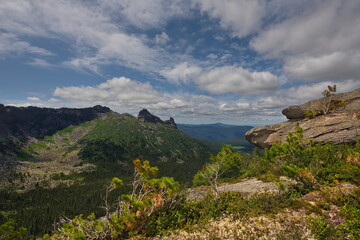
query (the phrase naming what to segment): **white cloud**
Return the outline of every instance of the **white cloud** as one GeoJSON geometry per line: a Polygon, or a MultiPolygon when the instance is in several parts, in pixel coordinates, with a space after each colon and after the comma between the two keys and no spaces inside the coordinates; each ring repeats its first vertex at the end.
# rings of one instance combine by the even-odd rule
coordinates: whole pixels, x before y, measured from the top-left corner
{"type": "Polygon", "coordinates": [[[105,91],[113,98],[130,103],[143,104],[148,104],[157,102],[163,100],[161,94],[157,91],[148,83],[143,83],[132,80],[124,77],[114,78],[103,83],[98,85],[98,89],[105,91]]]}
{"type": "Polygon", "coordinates": [[[336,80],[350,79],[355,78],[360,79],[360,51],[353,52],[335,52],[327,55],[323,55],[318,57],[306,56],[300,56],[289,58],[287,62],[285,63],[284,70],[297,78],[310,81],[331,80],[338,81],[336,80]]]}
{"type": "Polygon", "coordinates": [[[50,63],[43,59],[37,58],[33,58],[32,61],[28,62],[27,64],[38,67],[49,68],[50,68],[57,66],[50,63]]]}
{"type": "Polygon", "coordinates": [[[107,92],[97,88],[88,86],[83,86],[79,87],[72,87],[56,88],[53,94],[56,97],[60,97],[66,99],[76,100],[81,101],[98,101],[105,100],[109,98],[109,94],[107,92]]]}
{"type": "Polygon", "coordinates": [[[9,56],[9,55],[18,54],[18,55],[25,54],[29,54],[47,56],[52,56],[53,54],[49,51],[43,48],[38,47],[34,46],[29,43],[25,41],[19,40],[19,39],[16,35],[9,33],[0,32],[0,57],[9,56]]]}
{"type": "Polygon", "coordinates": [[[220,105],[219,109],[223,111],[234,112],[246,110],[250,110],[250,103],[248,102],[238,102],[234,103],[224,103],[220,105]]]}
{"type": "Polygon", "coordinates": [[[160,33],[162,34],[157,34],[155,37],[155,43],[161,45],[165,45],[170,39],[168,35],[164,32],[160,33]]]}
{"type": "Polygon", "coordinates": [[[56,103],[61,102],[61,100],[56,98],[51,98],[47,101],[51,103],[56,103]]]}
{"type": "Polygon", "coordinates": [[[261,98],[252,103],[253,110],[260,109],[269,109],[278,108],[279,110],[286,107],[290,105],[297,105],[305,103],[305,102],[323,97],[321,93],[326,89],[328,85],[332,85],[337,84],[337,93],[340,93],[352,91],[360,87],[360,81],[352,80],[348,80],[340,83],[332,82],[323,82],[319,83],[302,85],[294,87],[288,89],[280,90],[268,97],[261,98]]]}
{"type": "Polygon", "coordinates": [[[34,102],[39,101],[41,100],[37,97],[27,97],[27,100],[32,101],[36,101],[34,102]]]}
{"type": "Polygon", "coordinates": [[[276,14],[280,12],[285,12],[282,17],[277,15],[277,21],[269,25],[254,38],[252,39],[250,44],[253,49],[262,54],[272,57],[283,59],[285,63],[285,71],[301,80],[312,80],[319,81],[336,80],[340,81],[359,77],[358,71],[360,64],[360,16],[359,12],[360,4],[358,0],[326,0],[315,1],[301,0],[294,3],[285,2],[280,0],[271,2],[276,14]]]}
{"type": "Polygon", "coordinates": [[[109,12],[123,19],[128,23],[132,25],[142,29],[155,28],[162,28],[167,22],[169,20],[173,18],[180,18],[189,14],[189,4],[188,0],[145,0],[109,0],[107,1],[99,1],[101,7],[105,8],[109,12]]]}
{"type": "Polygon", "coordinates": [[[243,37],[255,32],[260,27],[261,23],[261,19],[265,11],[265,2],[260,0],[229,0],[225,1],[213,0],[193,0],[201,11],[207,13],[211,17],[215,19],[219,19],[220,23],[223,28],[232,30],[232,36],[243,37]]]}
{"type": "Polygon", "coordinates": [[[160,102],[169,102],[163,94],[157,91],[148,83],[142,83],[124,77],[114,78],[107,81],[96,86],[81,86],[77,87],[73,86],[70,87],[56,88],[52,96],[69,101],[80,102],[94,102],[106,105],[126,108],[131,110],[133,107],[137,109],[146,107],[152,104],[156,104],[160,102]]]}
{"type": "Polygon", "coordinates": [[[214,60],[218,58],[219,57],[215,54],[210,54],[206,57],[212,60],[214,60]]]}
{"type": "Polygon", "coordinates": [[[359,25],[360,17],[357,10],[360,6],[360,2],[356,0],[330,0],[326,1],[322,0],[313,2],[306,1],[302,0],[303,5],[293,4],[286,4],[287,9],[281,9],[284,11],[290,11],[295,14],[278,23],[271,25],[263,31],[255,38],[251,42],[252,47],[260,53],[268,53],[275,57],[283,53],[298,54],[305,53],[322,54],[334,51],[340,51],[352,49],[360,46],[360,27],[359,25]],[[297,11],[292,10],[297,7],[297,11]]]}
{"type": "Polygon", "coordinates": [[[123,77],[119,77],[108,80],[96,86],[76,86],[56,88],[52,95],[57,98],[49,102],[55,106],[65,105],[77,107],[82,106],[92,106],[98,104],[105,105],[121,112],[128,112],[136,115],[141,108],[148,108],[151,112],[160,116],[195,116],[199,117],[204,116],[209,116],[219,114],[219,101],[209,96],[183,93],[164,93],[156,90],[148,83],[144,83],[136,81],[123,77]]]}
{"type": "Polygon", "coordinates": [[[216,94],[231,93],[235,93],[243,95],[254,95],[269,92],[274,90],[279,87],[279,81],[278,77],[269,72],[251,72],[241,67],[231,66],[225,66],[223,67],[216,68],[200,75],[195,81],[201,89],[216,94]]]}
{"type": "Polygon", "coordinates": [[[171,82],[178,84],[183,83],[181,82],[187,83],[199,75],[202,69],[199,67],[195,65],[191,66],[188,62],[184,62],[175,66],[175,67],[171,69],[167,69],[160,71],[161,74],[171,82]]]}
{"type": "MultiPolygon", "coordinates": [[[[22,39],[28,36],[32,36],[43,37],[53,39],[59,39],[71,45],[74,55],[69,59],[63,62],[65,66],[71,66],[75,68],[84,68],[99,73],[99,66],[107,64],[116,64],[133,68],[143,71],[156,71],[162,68],[163,63],[158,60],[161,59],[165,62],[170,62],[169,58],[158,49],[154,49],[146,45],[146,38],[144,42],[143,36],[137,36],[133,34],[129,34],[114,20],[117,16],[104,11],[101,0],[96,4],[86,4],[85,2],[64,0],[54,1],[45,1],[35,0],[30,2],[19,0],[6,1],[0,5],[0,28],[10,33],[5,33],[7,38],[17,39],[16,44],[11,50],[18,49],[26,50],[29,52],[44,55],[51,55],[48,51],[30,45],[22,39]]],[[[9,44],[0,44],[0,50],[9,44]]],[[[141,8],[145,3],[140,6],[140,1],[136,4],[141,8]]],[[[128,1],[131,6],[133,1],[128,1]]],[[[113,13],[118,10],[112,9],[113,13]]],[[[10,43],[15,41],[8,40],[10,43]]]]}

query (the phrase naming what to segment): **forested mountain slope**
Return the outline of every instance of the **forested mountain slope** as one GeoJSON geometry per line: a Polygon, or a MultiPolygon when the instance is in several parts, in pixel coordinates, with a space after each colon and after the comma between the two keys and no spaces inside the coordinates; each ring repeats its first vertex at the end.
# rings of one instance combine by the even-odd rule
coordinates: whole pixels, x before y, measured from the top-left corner
{"type": "Polygon", "coordinates": [[[98,215],[102,215],[103,211],[100,207],[106,186],[112,177],[119,176],[123,179],[130,179],[133,174],[133,166],[132,161],[137,158],[144,160],[149,160],[160,169],[159,176],[171,176],[180,182],[187,183],[191,182],[193,176],[208,159],[209,151],[195,140],[176,129],[165,124],[159,124],[144,122],[128,114],[119,114],[111,111],[101,114],[93,120],[84,122],[79,125],[71,125],[51,135],[37,138],[31,138],[34,143],[14,142],[13,149],[4,148],[0,156],[1,166],[5,166],[9,163],[15,163],[12,169],[7,169],[11,172],[1,181],[0,200],[0,222],[5,221],[9,216],[16,219],[19,224],[27,227],[31,234],[39,234],[49,230],[52,223],[59,220],[60,216],[74,216],[83,212],[87,214],[94,212],[98,215]]]}

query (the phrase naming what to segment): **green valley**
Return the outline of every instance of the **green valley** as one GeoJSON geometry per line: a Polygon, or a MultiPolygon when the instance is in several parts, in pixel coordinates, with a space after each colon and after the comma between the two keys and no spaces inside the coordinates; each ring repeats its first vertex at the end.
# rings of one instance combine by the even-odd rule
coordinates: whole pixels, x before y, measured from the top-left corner
{"type": "MultiPolygon", "coordinates": [[[[112,112],[100,113],[99,118],[76,125],[71,125],[50,136],[46,136],[32,144],[28,144],[11,152],[1,155],[16,165],[14,169],[1,183],[0,200],[1,224],[8,218],[14,218],[20,226],[26,226],[30,235],[43,234],[51,230],[51,225],[62,217],[72,217],[81,213],[88,214],[94,212],[98,217],[104,213],[101,207],[105,187],[113,177],[118,176],[125,180],[131,179],[133,172],[132,160],[137,158],[150,161],[160,169],[159,175],[173,177],[184,184],[190,184],[193,176],[208,159],[209,155],[207,148],[192,138],[187,136],[178,130],[167,125],[140,121],[135,117],[128,114],[120,114],[112,112]]],[[[110,199],[115,200],[117,191],[111,194],[110,199]]],[[[124,192],[129,187],[125,185],[124,192]]]]}

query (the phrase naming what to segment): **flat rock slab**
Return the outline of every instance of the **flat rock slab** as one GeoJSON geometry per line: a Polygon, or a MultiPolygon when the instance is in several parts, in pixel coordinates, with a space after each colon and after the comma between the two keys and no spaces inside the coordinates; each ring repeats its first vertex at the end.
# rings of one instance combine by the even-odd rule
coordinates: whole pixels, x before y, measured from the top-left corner
{"type": "MultiPolygon", "coordinates": [[[[222,184],[218,187],[219,193],[226,192],[238,192],[242,193],[247,196],[250,196],[259,193],[280,193],[279,187],[275,183],[271,182],[264,182],[255,178],[251,178],[237,183],[228,183],[222,184]]],[[[189,201],[199,201],[203,200],[208,193],[211,192],[211,188],[208,186],[200,186],[202,187],[188,189],[186,199],[189,201]]],[[[286,185],[297,183],[295,181],[287,178],[281,175],[280,181],[286,185]]]]}
{"type": "Polygon", "coordinates": [[[256,193],[269,192],[279,193],[279,189],[274,182],[264,182],[259,180],[255,178],[251,178],[253,179],[245,180],[245,181],[232,184],[227,184],[219,186],[219,192],[238,192],[252,195],[256,193]]]}

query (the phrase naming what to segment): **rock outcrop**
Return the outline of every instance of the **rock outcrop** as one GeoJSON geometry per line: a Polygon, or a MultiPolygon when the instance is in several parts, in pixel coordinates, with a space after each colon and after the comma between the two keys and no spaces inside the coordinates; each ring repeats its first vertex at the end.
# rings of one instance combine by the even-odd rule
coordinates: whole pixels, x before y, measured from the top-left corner
{"type": "Polygon", "coordinates": [[[158,117],[152,114],[146,109],[142,109],[139,113],[137,118],[138,118],[139,121],[151,123],[168,125],[169,126],[173,128],[177,129],[177,126],[173,118],[171,116],[169,120],[164,121],[162,120],[158,117]]]}
{"type": "Polygon", "coordinates": [[[283,110],[283,114],[290,120],[286,122],[253,128],[245,134],[246,139],[257,146],[263,148],[267,148],[274,144],[277,140],[285,141],[288,134],[294,131],[295,126],[298,124],[304,131],[304,137],[311,139],[316,143],[328,141],[335,143],[354,143],[360,136],[360,89],[347,93],[337,94],[332,97],[334,101],[346,103],[333,109],[329,114],[316,116],[313,118],[305,119],[305,113],[311,111],[316,111],[322,107],[329,99],[325,98],[314,100],[298,106],[291,106],[283,110]]]}
{"type": "MultiPolygon", "coordinates": [[[[235,183],[223,183],[218,186],[218,193],[229,192],[239,192],[249,197],[260,193],[280,193],[281,191],[278,186],[278,185],[273,182],[264,182],[256,178],[251,178],[235,183]]],[[[186,199],[189,201],[200,201],[204,199],[211,189],[209,186],[200,186],[202,187],[192,188],[188,189],[186,199]]],[[[282,175],[279,179],[284,187],[288,187],[296,183],[296,181],[290,179],[282,175]]]]}
{"type": "MultiPolygon", "coordinates": [[[[329,97],[325,97],[320,99],[310,101],[304,104],[296,106],[290,106],[281,112],[289,119],[301,119],[305,118],[305,113],[312,111],[320,111],[327,105],[329,101],[329,97]]],[[[347,112],[360,111],[360,88],[351,92],[338,94],[332,96],[331,99],[334,102],[341,102],[345,104],[338,106],[334,108],[331,112],[347,112]]]]}

